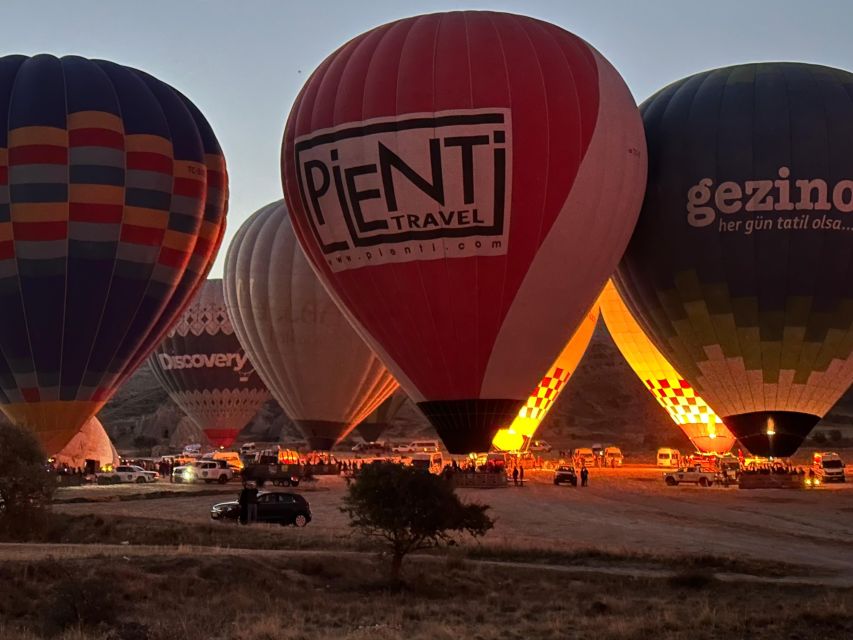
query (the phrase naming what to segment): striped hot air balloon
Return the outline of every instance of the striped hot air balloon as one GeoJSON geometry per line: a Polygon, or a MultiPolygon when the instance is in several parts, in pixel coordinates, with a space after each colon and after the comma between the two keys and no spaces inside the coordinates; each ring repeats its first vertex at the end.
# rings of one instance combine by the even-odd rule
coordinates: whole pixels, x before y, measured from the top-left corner
{"type": "Polygon", "coordinates": [[[205,281],[192,301],[149,358],[148,363],[154,374],[173,400],[204,432],[211,444],[217,447],[230,447],[241,429],[251,420],[263,403],[271,397],[247,356],[234,331],[232,323],[227,313],[221,279],[210,279],[205,281]]]}
{"type": "Polygon", "coordinates": [[[672,366],[648,338],[625,305],[613,283],[609,281],[599,299],[600,309],[608,330],[621,354],[657,401],[661,405],[699,451],[706,452],[724,453],[729,452],[736,440],[727,427],[689,383],[672,366]]]}
{"type": "Polygon", "coordinates": [[[554,25],[523,16],[488,12],[453,12],[414,17],[381,26],[353,39],[330,55],[310,77],[294,104],[286,126],[282,153],[283,189],[300,242],[329,291],[408,394],[431,421],[451,453],[486,451],[499,427],[509,424],[580,323],[620,258],[631,234],[642,198],[646,168],[644,135],[636,105],[620,75],[590,44],[554,25]]]}
{"type": "Polygon", "coordinates": [[[503,451],[518,451],[527,447],[547,414],[553,406],[557,398],[566,386],[581,360],[593,335],[599,315],[599,308],[597,303],[588,313],[547,373],[539,383],[509,427],[500,429],[492,441],[492,445],[495,449],[503,451]]]}
{"type": "Polygon", "coordinates": [[[615,277],[619,291],[635,318],[665,356],[715,410],[740,442],[754,454],[786,457],[794,453],[812,428],[853,383],[853,112],[853,73],[828,67],[795,63],[760,63],[710,70],[678,81],[651,96],[641,107],[649,146],[649,184],[637,228],[615,277]]]}
{"type": "Polygon", "coordinates": [[[231,242],[225,262],[225,298],[228,312],[240,341],[261,378],[284,411],[302,431],[312,449],[328,450],[378,407],[399,385],[355,331],[331,299],[311,268],[296,240],[288,213],[282,200],[261,208],[245,222],[231,242]]]}
{"type": "Polygon", "coordinates": [[[225,166],[219,145],[204,117],[182,94],[146,73],[102,60],[43,55],[0,57],[0,325],[0,409],[15,422],[33,429],[46,451],[59,451],[113,394],[118,384],[142,362],[192,295],[213,261],[224,227],[227,194],[225,166]]]}

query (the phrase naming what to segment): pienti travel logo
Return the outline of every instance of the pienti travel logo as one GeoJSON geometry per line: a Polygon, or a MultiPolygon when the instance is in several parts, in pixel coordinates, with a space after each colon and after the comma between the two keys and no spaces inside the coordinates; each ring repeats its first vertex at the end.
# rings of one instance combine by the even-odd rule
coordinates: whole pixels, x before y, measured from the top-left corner
{"type": "Polygon", "coordinates": [[[350,123],[297,138],[295,148],[299,192],[314,234],[333,272],[389,263],[486,255],[499,255],[507,253],[511,195],[512,142],[509,109],[476,109],[405,115],[350,123]]]}

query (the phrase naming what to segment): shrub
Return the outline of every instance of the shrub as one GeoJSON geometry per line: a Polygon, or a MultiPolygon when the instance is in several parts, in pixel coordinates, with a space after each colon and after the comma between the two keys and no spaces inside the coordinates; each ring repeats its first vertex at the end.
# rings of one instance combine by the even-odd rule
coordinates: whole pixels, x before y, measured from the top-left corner
{"type": "Polygon", "coordinates": [[[37,521],[41,520],[45,509],[49,504],[55,488],[55,478],[48,470],[45,464],[46,456],[34,436],[23,428],[2,423],[0,428],[0,498],[2,505],[0,512],[0,524],[5,531],[12,533],[26,532],[37,521]]]}
{"type": "Polygon", "coordinates": [[[394,582],[399,582],[403,559],[407,555],[418,550],[454,543],[454,534],[466,533],[474,537],[481,536],[493,527],[493,521],[486,515],[487,505],[465,504],[460,501],[449,481],[443,478],[409,466],[385,462],[377,462],[363,467],[355,480],[351,482],[341,510],[350,516],[350,525],[365,535],[384,540],[391,556],[391,577],[394,582]]]}

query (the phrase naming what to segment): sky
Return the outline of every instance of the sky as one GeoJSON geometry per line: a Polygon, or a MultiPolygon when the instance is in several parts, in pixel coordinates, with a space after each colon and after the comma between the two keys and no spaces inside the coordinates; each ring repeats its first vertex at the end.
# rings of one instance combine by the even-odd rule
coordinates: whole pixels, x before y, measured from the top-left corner
{"type": "Polygon", "coordinates": [[[282,197],[279,162],[282,133],[293,100],[313,69],[342,43],[371,28],[406,16],[457,9],[488,9],[525,14],[557,24],[590,42],[619,70],[639,103],[670,82],[706,69],[747,62],[780,60],[808,62],[853,69],[853,38],[848,34],[853,17],[853,1],[753,0],[582,0],[401,1],[235,0],[0,0],[3,23],[2,55],[47,53],[102,58],[145,70],[186,94],[207,115],[225,152],[230,178],[228,232],[210,276],[221,277],[226,246],[245,219],[265,204],[282,197]]]}

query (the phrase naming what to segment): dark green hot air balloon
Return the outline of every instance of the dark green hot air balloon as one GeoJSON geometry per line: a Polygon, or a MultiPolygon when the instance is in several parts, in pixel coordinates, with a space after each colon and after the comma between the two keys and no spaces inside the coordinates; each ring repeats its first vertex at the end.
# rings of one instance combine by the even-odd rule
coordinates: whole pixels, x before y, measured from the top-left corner
{"type": "Polygon", "coordinates": [[[734,66],[696,74],[664,88],[641,105],[648,143],[649,163],[648,187],[637,228],[616,275],[617,288],[650,337],[749,450],[758,455],[787,456],[793,454],[812,428],[853,382],[853,103],[853,74],[838,69],[798,63],[764,63],[734,66]]]}

